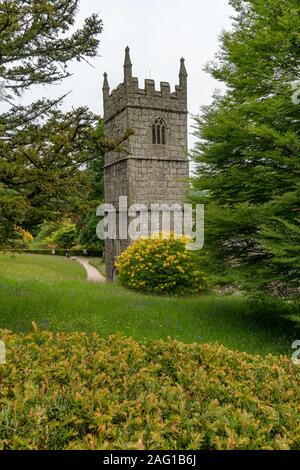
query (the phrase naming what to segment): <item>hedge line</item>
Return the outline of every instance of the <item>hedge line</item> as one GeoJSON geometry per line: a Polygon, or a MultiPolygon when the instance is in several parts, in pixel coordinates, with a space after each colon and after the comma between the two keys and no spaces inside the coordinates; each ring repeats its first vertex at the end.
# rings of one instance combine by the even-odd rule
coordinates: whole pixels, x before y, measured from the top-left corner
{"type": "Polygon", "coordinates": [[[37,332],[22,337],[0,329],[0,338],[7,344],[7,365],[0,365],[0,449],[289,449],[300,449],[299,413],[300,409],[300,370],[286,357],[269,356],[264,358],[228,350],[218,344],[188,345],[175,341],[159,341],[146,345],[118,336],[102,339],[95,335],[90,337],[81,333],[70,334],[37,332]]]}
{"type": "MultiPolygon", "coordinates": [[[[102,257],[103,253],[103,250],[91,250],[87,249],[87,253],[85,256],[83,250],[73,249],[69,250],[65,249],[55,249],[55,255],[60,256],[65,256],[68,250],[71,256],[81,256],[98,257],[102,257]]],[[[17,250],[23,253],[35,254],[42,255],[52,255],[52,250],[46,249],[26,249],[22,250],[17,250]]]]}

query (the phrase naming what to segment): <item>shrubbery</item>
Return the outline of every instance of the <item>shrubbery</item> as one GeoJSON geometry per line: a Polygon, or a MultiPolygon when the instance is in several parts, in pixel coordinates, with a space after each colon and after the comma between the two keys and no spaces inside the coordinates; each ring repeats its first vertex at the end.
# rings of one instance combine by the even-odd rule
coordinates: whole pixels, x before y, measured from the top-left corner
{"type": "Polygon", "coordinates": [[[69,249],[76,244],[77,232],[76,224],[71,221],[72,220],[67,219],[63,219],[61,224],[57,230],[55,231],[45,240],[48,245],[53,247],[55,246],[59,248],[67,248],[69,249]]]}
{"type": "Polygon", "coordinates": [[[7,351],[7,365],[0,365],[0,449],[228,449],[300,449],[299,407],[300,383],[300,371],[288,357],[269,356],[265,358],[228,350],[216,344],[196,344],[188,345],[175,341],[157,341],[143,346],[133,340],[116,336],[105,339],[80,333],[69,334],[37,332],[22,337],[0,329],[0,340],[5,340],[7,351]]]}
{"type": "Polygon", "coordinates": [[[31,233],[28,231],[22,228],[23,227],[16,226],[15,228],[16,232],[18,232],[21,236],[23,240],[26,244],[33,241],[33,237],[31,233]]]}
{"type": "Polygon", "coordinates": [[[97,219],[96,209],[88,213],[83,223],[75,222],[72,219],[64,218],[54,222],[49,222],[45,221],[40,227],[36,240],[40,245],[44,245],[51,249],[65,250],[79,251],[84,249],[89,251],[102,253],[104,249],[104,245],[103,241],[98,239],[96,233],[97,219]]]}
{"type": "MultiPolygon", "coordinates": [[[[70,256],[86,256],[100,258],[103,256],[103,252],[101,249],[97,250],[90,250],[89,248],[85,253],[83,249],[79,249],[73,248],[69,250],[70,256]]],[[[48,249],[25,249],[21,250],[17,251],[20,252],[39,255],[53,255],[52,250],[48,249]]],[[[55,251],[55,255],[60,256],[65,256],[66,254],[66,249],[60,249],[56,248],[55,251]]]]}
{"type": "Polygon", "coordinates": [[[172,235],[168,238],[164,238],[160,236],[149,238],[141,238],[129,246],[117,259],[116,265],[121,283],[127,287],[151,293],[175,295],[180,294],[196,294],[202,292],[205,288],[205,280],[203,275],[195,266],[190,252],[186,250],[185,242],[184,238],[176,238],[172,235]]]}

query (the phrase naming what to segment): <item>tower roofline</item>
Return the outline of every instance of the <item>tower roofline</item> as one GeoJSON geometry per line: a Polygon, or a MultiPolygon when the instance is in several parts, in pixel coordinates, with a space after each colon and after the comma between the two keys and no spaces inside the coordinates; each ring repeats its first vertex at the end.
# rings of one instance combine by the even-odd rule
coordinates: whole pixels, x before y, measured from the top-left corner
{"type": "Polygon", "coordinates": [[[179,76],[186,76],[184,77],[188,76],[185,65],[185,59],[182,57],[180,60],[180,69],[179,76]]]}
{"type": "Polygon", "coordinates": [[[107,76],[107,75],[106,71],[103,76],[104,76],[102,91],[103,93],[103,99],[106,103],[109,98],[110,94],[110,89],[107,76]]]}
{"type": "Polygon", "coordinates": [[[129,84],[132,78],[132,64],[130,56],[130,48],[127,46],[125,49],[124,71],[124,82],[125,84],[129,84]]]}
{"type": "Polygon", "coordinates": [[[180,112],[186,112],[187,106],[187,72],[185,66],[185,61],[182,57],[180,61],[179,84],[175,86],[175,91],[171,90],[169,82],[164,81],[160,82],[160,88],[156,90],[155,81],[151,79],[145,79],[144,88],[140,88],[138,78],[132,76],[132,64],[130,56],[130,50],[128,45],[125,50],[124,69],[124,81],[121,83],[110,93],[106,73],[104,76],[104,84],[103,84],[105,107],[104,113],[106,119],[110,119],[115,113],[126,107],[138,106],[142,108],[147,108],[151,107],[157,109],[165,108],[180,112]]]}
{"type": "Polygon", "coordinates": [[[109,90],[108,76],[106,72],[104,72],[103,77],[104,77],[103,84],[103,89],[107,89],[108,88],[109,90]]]}

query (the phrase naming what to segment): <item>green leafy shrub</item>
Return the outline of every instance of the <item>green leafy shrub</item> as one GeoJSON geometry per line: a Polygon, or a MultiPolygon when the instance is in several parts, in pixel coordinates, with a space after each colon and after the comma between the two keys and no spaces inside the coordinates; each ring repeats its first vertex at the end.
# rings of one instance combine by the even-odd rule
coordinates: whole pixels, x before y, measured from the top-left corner
{"type": "Polygon", "coordinates": [[[36,238],[37,241],[44,242],[45,240],[46,239],[51,237],[53,233],[58,231],[59,227],[60,227],[61,221],[45,221],[40,225],[39,229],[38,234],[36,238]]]}
{"type": "Polygon", "coordinates": [[[99,218],[96,214],[96,209],[92,209],[86,216],[84,220],[83,226],[80,231],[79,237],[80,245],[88,249],[97,250],[103,250],[104,244],[103,240],[99,239],[96,232],[97,225],[99,222],[99,218]]]}
{"type": "Polygon", "coordinates": [[[300,391],[300,370],[286,356],[272,356],[262,357],[231,351],[217,344],[185,344],[175,341],[158,341],[142,345],[129,338],[116,336],[105,339],[80,333],[65,334],[36,331],[25,336],[0,330],[0,339],[6,342],[7,364],[0,366],[0,449],[186,449],[300,449],[299,405],[300,391]]]}
{"type": "Polygon", "coordinates": [[[57,231],[53,232],[51,236],[46,239],[47,244],[50,246],[69,249],[76,244],[77,232],[76,224],[75,224],[70,220],[64,219],[61,224],[57,231]]]}
{"type": "Polygon", "coordinates": [[[197,294],[202,292],[205,288],[205,279],[202,273],[198,271],[194,264],[191,252],[187,251],[184,238],[176,238],[172,236],[168,238],[158,236],[150,238],[140,238],[128,247],[117,259],[116,265],[121,283],[127,287],[152,293],[173,295],[184,294],[197,294]]]}

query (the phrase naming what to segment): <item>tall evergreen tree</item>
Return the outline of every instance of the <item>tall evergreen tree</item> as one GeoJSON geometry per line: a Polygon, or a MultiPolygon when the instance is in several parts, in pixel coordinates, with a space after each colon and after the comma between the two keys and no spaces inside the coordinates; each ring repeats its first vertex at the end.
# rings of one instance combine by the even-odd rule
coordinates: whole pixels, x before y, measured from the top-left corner
{"type": "Polygon", "coordinates": [[[196,166],[194,185],[198,200],[206,204],[206,237],[204,251],[215,273],[237,269],[249,283],[281,293],[299,293],[300,269],[300,116],[300,106],[296,91],[292,89],[300,78],[300,4],[298,0],[229,0],[236,12],[233,21],[233,30],[222,33],[220,50],[214,62],[207,65],[206,69],[212,76],[226,85],[226,92],[222,95],[216,92],[212,105],[202,108],[201,115],[197,117],[195,135],[199,138],[193,153],[196,166]]]}
{"type": "Polygon", "coordinates": [[[73,30],[79,5],[79,0],[0,0],[0,72],[1,94],[0,99],[4,106],[0,110],[0,247],[14,247],[19,236],[15,229],[17,223],[27,227],[76,206],[80,201],[80,196],[89,193],[88,184],[90,180],[86,172],[82,171],[88,164],[103,155],[104,148],[116,145],[104,141],[104,136],[96,130],[100,118],[85,108],[74,109],[67,113],[62,113],[59,106],[64,97],[49,100],[43,99],[24,107],[18,103],[24,92],[34,86],[56,84],[70,76],[69,64],[72,60],[85,61],[96,56],[99,43],[98,37],[102,30],[102,20],[96,15],[87,18],[81,28],[73,30]]]}

